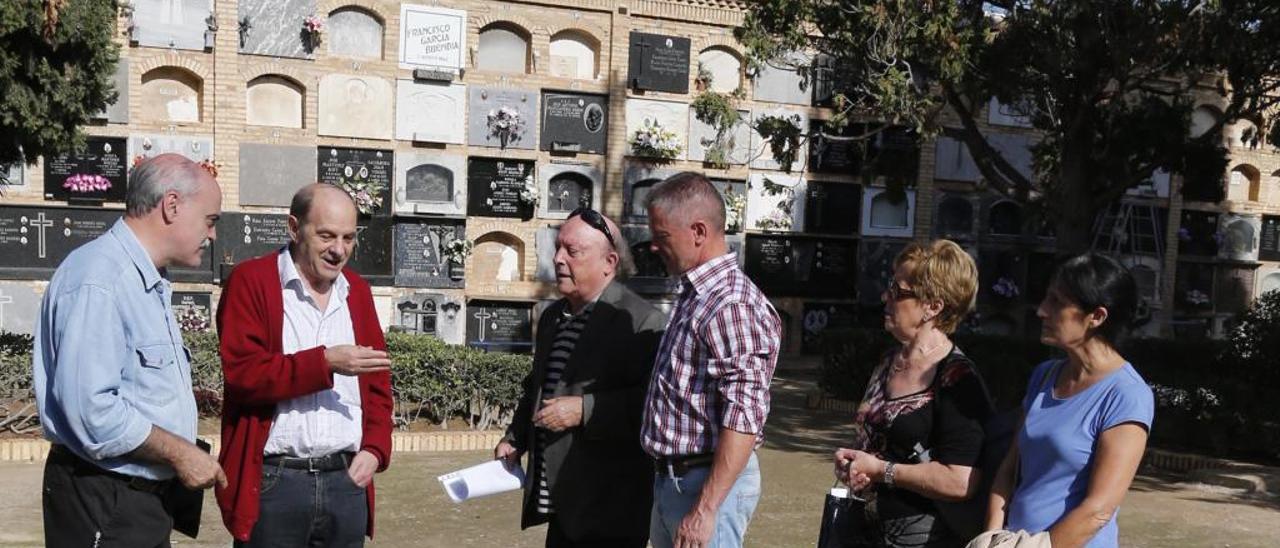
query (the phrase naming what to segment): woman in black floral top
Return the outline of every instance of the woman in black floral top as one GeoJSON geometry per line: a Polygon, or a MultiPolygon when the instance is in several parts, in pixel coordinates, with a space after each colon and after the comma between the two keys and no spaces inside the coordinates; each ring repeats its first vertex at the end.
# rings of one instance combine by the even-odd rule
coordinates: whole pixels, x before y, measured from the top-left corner
{"type": "Polygon", "coordinates": [[[902,344],[886,354],[872,375],[855,418],[852,444],[835,452],[834,463],[837,477],[867,500],[865,520],[853,534],[865,546],[939,547],[962,546],[969,540],[952,531],[938,509],[938,503],[966,500],[976,494],[981,472],[976,467],[983,441],[983,425],[992,407],[974,365],[947,337],[973,306],[977,285],[977,269],[971,257],[952,241],[940,240],[927,244],[912,243],[895,259],[894,278],[883,295],[885,328],[902,344]]]}

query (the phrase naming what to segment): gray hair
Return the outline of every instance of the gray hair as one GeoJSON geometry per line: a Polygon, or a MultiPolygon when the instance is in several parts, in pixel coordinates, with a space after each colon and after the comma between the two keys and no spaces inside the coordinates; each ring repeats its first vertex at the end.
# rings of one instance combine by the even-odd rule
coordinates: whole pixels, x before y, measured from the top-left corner
{"type": "Polygon", "coordinates": [[[697,219],[707,222],[713,231],[720,234],[724,234],[726,217],[724,198],[706,176],[698,172],[686,171],[672,176],[654,186],[646,197],[646,208],[660,211],[667,215],[672,215],[686,222],[697,219]]]}
{"type": "Polygon", "coordinates": [[[125,198],[126,208],[126,216],[134,218],[141,217],[152,211],[161,201],[167,192],[173,191],[183,198],[194,195],[199,191],[201,178],[211,176],[203,167],[187,158],[175,153],[165,153],[143,161],[131,171],[125,198]]]}

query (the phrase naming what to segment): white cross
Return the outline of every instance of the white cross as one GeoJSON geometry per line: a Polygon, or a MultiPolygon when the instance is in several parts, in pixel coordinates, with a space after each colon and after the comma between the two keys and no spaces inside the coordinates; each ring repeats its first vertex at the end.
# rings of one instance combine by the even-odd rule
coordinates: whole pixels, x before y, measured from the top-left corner
{"type": "Polygon", "coordinates": [[[31,220],[27,223],[32,227],[38,229],[38,257],[42,259],[47,258],[46,247],[45,229],[54,226],[53,220],[47,219],[44,212],[40,212],[36,220],[31,220]]]}
{"type": "Polygon", "coordinates": [[[0,331],[3,331],[4,327],[4,305],[13,303],[13,297],[4,294],[3,291],[0,291],[0,331]]]}
{"type": "Polygon", "coordinates": [[[478,342],[485,342],[485,335],[487,320],[495,316],[487,311],[482,309],[481,311],[474,314],[473,317],[479,320],[479,325],[478,342]]]}

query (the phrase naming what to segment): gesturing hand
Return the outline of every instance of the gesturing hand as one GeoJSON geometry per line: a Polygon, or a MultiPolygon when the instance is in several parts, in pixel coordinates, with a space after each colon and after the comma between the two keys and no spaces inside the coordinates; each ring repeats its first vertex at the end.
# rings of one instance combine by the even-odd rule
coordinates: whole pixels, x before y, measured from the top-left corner
{"type": "Polygon", "coordinates": [[[344,345],[325,348],[325,358],[334,373],[351,376],[389,371],[391,363],[387,353],[366,346],[344,345]]]}
{"type": "Polygon", "coordinates": [[[563,396],[542,401],[543,405],[536,414],[533,419],[536,426],[552,431],[557,432],[580,425],[582,421],[583,411],[583,398],[579,396],[563,396]]]}

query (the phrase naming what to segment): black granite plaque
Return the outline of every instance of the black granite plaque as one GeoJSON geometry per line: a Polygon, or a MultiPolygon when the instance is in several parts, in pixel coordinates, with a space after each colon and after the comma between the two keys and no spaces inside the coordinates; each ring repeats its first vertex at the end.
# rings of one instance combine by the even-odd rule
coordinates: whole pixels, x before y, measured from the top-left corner
{"type": "MultiPolygon", "coordinates": [[[[0,206],[0,277],[18,279],[47,279],[71,251],[107,232],[124,213],[120,210],[93,208],[19,206],[0,206]]],[[[210,253],[206,250],[200,266],[194,268],[174,267],[168,271],[170,280],[186,282],[212,282],[212,271],[209,265],[210,253]]]]}
{"type": "Polygon", "coordinates": [[[660,91],[683,94],[688,92],[690,61],[690,39],[686,38],[637,32],[630,32],[628,81],[634,89],[660,91]]]}
{"type": "Polygon", "coordinates": [[[290,243],[288,228],[288,214],[242,213],[224,212],[217,225],[217,239],[214,253],[218,260],[217,274],[219,280],[224,280],[230,275],[232,267],[242,261],[277,251],[290,243]]]}
{"type": "Polygon", "coordinates": [[[1219,238],[1218,232],[1219,214],[1211,212],[1191,210],[1182,211],[1181,226],[1178,233],[1179,243],[1179,255],[1185,256],[1190,255],[1197,256],[1214,257],[1218,254],[1219,238]]]}
{"type": "Polygon", "coordinates": [[[852,328],[856,326],[857,311],[855,305],[845,304],[813,303],[804,303],[803,309],[801,353],[806,354],[818,354],[822,352],[822,340],[824,332],[834,329],[852,328]]]}
{"type": "Polygon", "coordinates": [[[373,217],[358,221],[356,245],[347,265],[373,285],[394,285],[393,268],[393,221],[389,218],[373,217]]]}
{"type": "Polygon", "coordinates": [[[468,346],[491,351],[525,353],[531,351],[533,346],[532,331],[532,303],[489,301],[474,300],[467,303],[466,336],[468,346]]]}
{"type": "Polygon", "coordinates": [[[860,243],[860,273],[857,277],[857,282],[859,301],[865,306],[879,306],[882,294],[887,288],[893,277],[893,262],[897,255],[905,248],[905,244],[897,242],[876,240],[865,240],[860,243]]]}
{"type": "Polygon", "coordinates": [[[91,136],[86,138],[85,148],[74,153],[46,158],[44,164],[44,196],[46,200],[77,202],[124,202],[127,180],[127,139],[123,137],[99,137],[91,136]]]}
{"type": "Polygon", "coordinates": [[[362,213],[380,216],[390,216],[392,210],[391,189],[393,174],[393,152],[388,150],[327,147],[321,146],[317,152],[317,177],[320,182],[338,185],[351,193],[361,207],[362,213]]]}
{"type": "Polygon", "coordinates": [[[399,222],[395,224],[394,243],[394,278],[396,286],[434,288],[463,288],[463,265],[454,263],[445,257],[444,250],[454,240],[464,238],[465,225],[461,222],[399,222]]]}
{"type": "Polygon", "coordinates": [[[812,181],[808,184],[806,194],[804,231],[807,233],[851,235],[856,234],[859,224],[861,204],[861,188],[856,184],[812,181]]]}
{"type": "Polygon", "coordinates": [[[815,296],[852,298],[856,292],[854,271],[857,263],[856,242],[848,240],[818,239],[768,235],[748,235],[746,239],[745,271],[759,287],[771,295],[786,296],[815,296]]]}
{"type": "Polygon", "coordinates": [[[1259,260],[1266,261],[1280,261],[1280,216],[1265,215],[1262,217],[1259,256],[1259,260]]]}
{"type": "Polygon", "coordinates": [[[847,124],[839,130],[825,127],[827,122],[821,120],[812,120],[810,130],[813,137],[809,145],[810,170],[819,173],[857,175],[863,167],[863,160],[869,139],[846,140],[864,135],[868,128],[862,124],[847,124]]]}
{"type": "Polygon", "coordinates": [[[213,315],[211,294],[206,292],[173,292],[171,296],[171,303],[174,315],[182,331],[206,331],[213,328],[213,315]]]}
{"type": "Polygon", "coordinates": [[[546,211],[553,213],[568,213],[579,207],[588,207],[592,206],[593,190],[593,182],[586,175],[575,172],[563,172],[551,178],[548,184],[546,211]]]}
{"type": "Polygon", "coordinates": [[[469,158],[468,163],[468,203],[467,212],[469,216],[526,218],[532,217],[532,205],[521,200],[521,192],[533,187],[532,182],[534,175],[534,162],[530,160],[522,160],[483,158],[469,158]]]}
{"type": "Polygon", "coordinates": [[[605,152],[607,133],[608,96],[604,95],[552,92],[543,92],[541,136],[541,149],[556,152],[578,152],[600,154],[605,152]]]}

